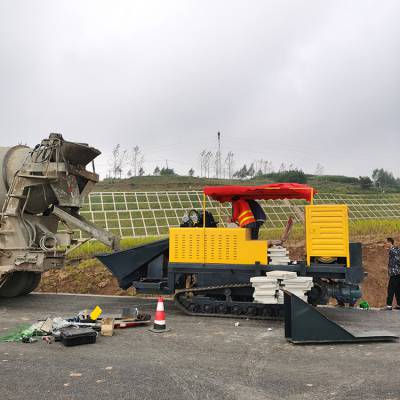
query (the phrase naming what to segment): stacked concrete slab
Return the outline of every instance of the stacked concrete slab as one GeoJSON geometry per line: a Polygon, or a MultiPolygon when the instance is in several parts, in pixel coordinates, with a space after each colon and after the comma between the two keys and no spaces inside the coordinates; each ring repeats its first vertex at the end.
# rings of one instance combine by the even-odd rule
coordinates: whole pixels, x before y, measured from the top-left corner
{"type": "Polygon", "coordinates": [[[287,249],[285,247],[279,246],[273,246],[268,249],[268,255],[270,259],[270,264],[275,265],[288,265],[290,261],[289,257],[289,253],[287,249]]]}
{"type": "Polygon", "coordinates": [[[277,304],[278,302],[277,294],[279,291],[279,284],[277,280],[273,277],[269,278],[266,276],[260,276],[258,277],[252,277],[250,280],[254,288],[254,292],[253,297],[255,302],[265,304],[277,304]]]}
{"type": "Polygon", "coordinates": [[[307,301],[306,293],[313,287],[312,277],[303,277],[299,276],[293,279],[286,279],[282,281],[279,292],[278,297],[278,302],[283,304],[284,296],[283,290],[287,290],[300,298],[305,301],[307,301]]]}
{"type": "Polygon", "coordinates": [[[293,279],[297,278],[297,273],[293,271],[284,271],[274,270],[276,271],[271,271],[266,273],[266,275],[268,278],[272,278],[276,279],[280,281],[293,279]]]}
{"type": "Polygon", "coordinates": [[[288,271],[271,271],[265,276],[251,278],[250,280],[254,289],[253,297],[255,302],[266,304],[283,304],[284,298],[283,290],[288,290],[305,301],[307,301],[306,293],[313,287],[312,277],[303,277],[297,276],[296,272],[288,271]]]}

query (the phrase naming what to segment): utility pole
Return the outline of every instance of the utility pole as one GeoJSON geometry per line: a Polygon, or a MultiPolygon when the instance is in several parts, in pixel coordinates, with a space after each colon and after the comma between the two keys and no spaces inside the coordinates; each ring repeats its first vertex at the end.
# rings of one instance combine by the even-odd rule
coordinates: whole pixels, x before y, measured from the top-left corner
{"type": "Polygon", "coordinates": [[[216,176],[217,178],[221,178],[222,167],[221,152],[221,134],[218,130],[217,136],[218,144],[218,150],[216,154],[216,160],[215,158],[216,168],[216,176]]]}

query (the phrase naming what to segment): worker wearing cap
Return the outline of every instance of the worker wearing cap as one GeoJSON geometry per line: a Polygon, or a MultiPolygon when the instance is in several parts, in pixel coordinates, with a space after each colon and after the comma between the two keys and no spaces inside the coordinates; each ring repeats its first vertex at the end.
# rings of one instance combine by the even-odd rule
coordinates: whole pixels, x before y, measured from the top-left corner
{"type": "Polygon", "coordinates": [[[242,199],[235,195],[232,199],[232,221],[238,224],[242,228],[251,228],[251,239],[257,239],[257,234],[256,230],[257,226],[255,218],[249,204],[246,200],[242,199]]]}

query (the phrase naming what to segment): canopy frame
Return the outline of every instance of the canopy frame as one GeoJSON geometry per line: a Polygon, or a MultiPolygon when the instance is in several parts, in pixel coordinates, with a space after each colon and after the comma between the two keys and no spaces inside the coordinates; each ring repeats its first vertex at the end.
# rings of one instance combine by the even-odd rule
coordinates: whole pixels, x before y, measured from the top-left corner
{"type": "Polygon", "coordinates": [[[221,203],[232,202],[232,197],[237,196],[244,199],[264,200],[297,199],[306,200],[312,205],[316,191],[313,187],[307,185],[295,183],[276,183],[257,186],[237,186],[233,185],[223,186],[206,186],[203,190],[203,202],[202,206],[203,220],[203,228],[205,228],[205,221],[207,201],[207,196],[221,203]],[[280,191],[283,193],[276,195],[268,194],[269,191],[280,191]],[[292,190],[294,192],[287,196],[292,190]]]}

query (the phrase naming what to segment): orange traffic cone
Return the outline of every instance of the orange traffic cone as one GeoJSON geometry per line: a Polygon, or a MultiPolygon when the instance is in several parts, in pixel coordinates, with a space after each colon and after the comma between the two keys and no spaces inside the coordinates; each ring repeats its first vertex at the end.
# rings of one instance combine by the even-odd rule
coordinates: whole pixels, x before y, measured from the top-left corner
{"type": "Polygon", "coordinates": [[[166,327],[165,313],[164,308],[163,298],[160,296],[158,299],[156,311],[154,319],[154,323],[153,327],[149,330],[156,333],[161,333],[171,330],[166,327]]]}

